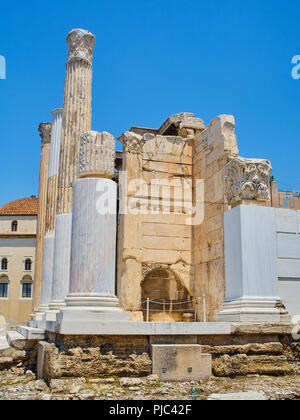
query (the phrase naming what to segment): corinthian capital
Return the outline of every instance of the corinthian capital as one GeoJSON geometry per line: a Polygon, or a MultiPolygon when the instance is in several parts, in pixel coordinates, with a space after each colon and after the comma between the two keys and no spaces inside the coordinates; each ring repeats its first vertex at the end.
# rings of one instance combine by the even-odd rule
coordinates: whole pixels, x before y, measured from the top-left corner
{"type": "Polygon", "coordinates": [[[40,136],[42,140],[42,146],[46,144],[51,142],[51,136],[52,124],[50,123],[41,123],[39,126],[38,130],[40,134],[40,136]]]}
{"type": "Polygon", "coordinates": [[[78,164],[78,172],[77,174],[79,178],[90,177],[95,177],[112,178],[114,175],[115,153],[115,140],[112,135],[106,132],[99,133],[95,131],[89,131],[82,134],[79,141],[78,164]]]}
{"type": "Polygon", "coordinates": [[[95,45],[95,36],[87,30],[79,29],[74,29],[67,35],[67,42],[69,51],[68,58],[68,63],[74,60],[82,60],[92,65],[93,57],[93,52],[95,45]]]}
{"type": "Polygon", "coordinates": [[[237,205],[244,200],[254,200],[262,202],[270,200],[270,182],[269,182],[272,171],[271,161],[258,159],[246,159],[239,157],[235,158],[227,165],[225,177],[226,195],[228,202],[231,206],[237,205]]]}

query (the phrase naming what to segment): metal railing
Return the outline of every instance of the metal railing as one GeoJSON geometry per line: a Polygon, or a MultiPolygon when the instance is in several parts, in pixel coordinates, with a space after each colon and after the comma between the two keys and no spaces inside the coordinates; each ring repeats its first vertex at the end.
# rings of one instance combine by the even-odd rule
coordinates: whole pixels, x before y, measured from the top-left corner
{"type": "Polygon", "coordinates": [[[202,297],[197,298],[186,301],[175,301],[171,300],[169,301],[165,300],[161,300],[157,301],[149,298],[142,302],[142,311],[146,313],[146,322],[149,322],[150,318],[150,312],[158,312],[166,314],[167,313],[183,313],[181,314],[190,313],[194,313],[195,322],[198,322],[197,315],[199,306],[202,302],[203,322],[207,322],[206,305],[206,298],[204,294],[202,297]],[[180,306],[178,305],[190,305],[190,308],[185,307],[185,308],[174,309],[180,306]],[[161,306],[158,310],[157,308],[150,307],[150,304],[161,306]],[[145,304],[147,306],[144,308],[145,304]]]}

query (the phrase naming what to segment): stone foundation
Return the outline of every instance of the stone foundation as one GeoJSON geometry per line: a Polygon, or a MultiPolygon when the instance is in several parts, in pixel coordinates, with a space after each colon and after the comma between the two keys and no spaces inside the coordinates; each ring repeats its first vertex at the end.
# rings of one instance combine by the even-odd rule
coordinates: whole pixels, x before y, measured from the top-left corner
{"type": "Polygon", "coordinates": [[[39,362],[40,376],[48,380],[63,378],[104,378],[112,376],[121,377],[144,377],[153,373],[151,346],[157,344],[179,346],[184,344],[192,346],[197,344],[201,346],[201,353],[211,355],[212,359],[212,374],[216,377],[230,377],[252,375],[287,376],[300,374],[300,342],[293,340],[292,333],[294,326],[290,324],[250,324],[231,324],[231,332],[223,334],[195,335],[190,334],[156,335],[100,335],[78,336],[64,335],[47,332],[43,340],[21,340],[21,335],[11,336],[9,348],[0,351],[0,370],[6,369],[12,366],[22,365],[36,372],[37,366],[37,347],[42,348],[44,354],[39,362]]]}

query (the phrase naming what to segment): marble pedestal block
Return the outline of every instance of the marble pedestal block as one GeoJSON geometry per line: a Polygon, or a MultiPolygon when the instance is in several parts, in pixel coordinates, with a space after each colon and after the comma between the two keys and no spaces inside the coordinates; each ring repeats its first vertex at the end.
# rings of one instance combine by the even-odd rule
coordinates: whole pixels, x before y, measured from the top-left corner
{"type": "Polygon", "coordinates": [[[61,215],[57,215],[56,220],[55,236],[54,255],[53,280],[52,291],[52,298],[49,305],[50,310],[58,310],[65,307],[65,298],[67,295],[69,290],[70,270],[71,239],[72,219],[72,214],[63,214],[61,215]]]}
{"type": "Polygon", "coordinates": [[[225,213],[225,261],[226,283],[226,297],[221,310],[216,314],[217,321],[236,322],[281,322],[281,313],[278,308],[281,301],[278,288],[277,255],[275,218],[275,209],[269,207],[240,205],[225,213]]]}

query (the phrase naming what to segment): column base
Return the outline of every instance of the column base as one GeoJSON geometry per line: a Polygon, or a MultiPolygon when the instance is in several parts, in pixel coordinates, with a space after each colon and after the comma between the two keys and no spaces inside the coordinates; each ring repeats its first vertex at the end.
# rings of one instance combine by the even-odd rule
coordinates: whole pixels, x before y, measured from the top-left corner
{"type": "Polygon", "coordinates": [[[49,303],[49,310],[52,311],[58,312],[66,307],[66,304],[64,300],[60,300],[54,301],[54,300],[49,303]]]}
{"type": "Polygon", "coordinates": [[[116,296],[108,294],[101,294],[96,293],[92,294],[71,294],[66,297],[65,302],[66,306],[64,312],[71,312],[75,310],[77,312],[84,312],[109,313],[121,313],[123,312],[120,306],[119,300],[116,296]]]}
{"type": "Polygon", "coordinates": [[[287,320],[286,315],[282,313],[278,307],[279,298],[245,297],[229,300],[224,301],[221,310],[216,313],[216,322],[267,322],[278,323],[287,320]]]}
{"type": "Polygon", "coordinates": [[[130,314],[122,310],[119,304],[119,300],[116,296],[103,294],[96,294],[87,296],[81,295],[75,295],[73,294],[66,297],[66,307],[57,314],[57,322],[54,324],[50,322],[47,325],[47,329],[54,330],[60,334],[69,333],[82,335],[82,331],[96,331],[102,324],[129,322],[130,318],[130,314]]]}

